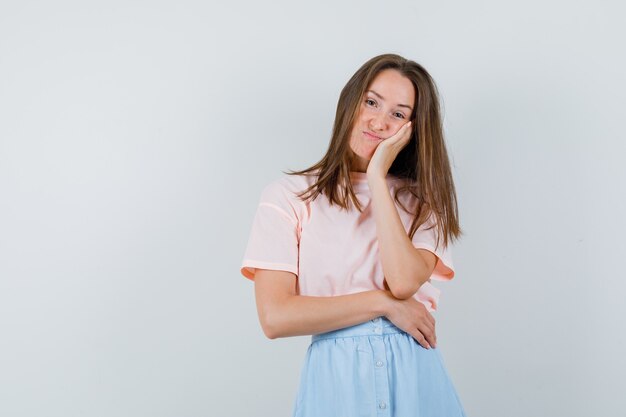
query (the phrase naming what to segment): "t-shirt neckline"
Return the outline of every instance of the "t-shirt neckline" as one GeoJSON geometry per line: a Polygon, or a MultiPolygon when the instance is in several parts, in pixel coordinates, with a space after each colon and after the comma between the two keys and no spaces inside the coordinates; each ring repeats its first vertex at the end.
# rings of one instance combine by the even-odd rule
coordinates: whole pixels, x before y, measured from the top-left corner
{"type": "MultiPolygon", "coordinates": [[[[367,173],[365,172],[354,171],[350,171],[350,178],[351,182],[355,188],[362,189],[369,189],[368,184],[367,173]]],[[[401,179],[389,173],[386,176],[387,182],[395,182],[401,179]]]]}

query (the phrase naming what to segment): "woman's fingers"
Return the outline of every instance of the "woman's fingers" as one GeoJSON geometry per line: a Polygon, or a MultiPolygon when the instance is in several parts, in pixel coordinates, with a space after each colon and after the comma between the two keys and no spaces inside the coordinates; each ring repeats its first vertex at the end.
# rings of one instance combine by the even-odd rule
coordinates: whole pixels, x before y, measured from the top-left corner
{"type": "Polygon", "coordinates": [[[431,345],[428,342],[426,337],[416,328],[415,328],[410,333],[413,338],[423,347],[427,349],[431,349],[431,345]]]}
{"type": "Polygon", "coordinates": [[[432,347],[436,347],[436,342],[435,321],[433,316],[426,309],[423,304],[419,303],[423,308],[421,312],[418,316],[418,320],[415,324],[418,330],[429,346],[428,348],[432,347]]]}
{"type": "MultiPolygon", "coordinates": [[[[407,144],[409,139],[411,135],[411,129],[410,131],[411,122],[409,122],[400,127],[400,128],[395,134],[385,140],[391,145],[402,144],[402,147],[407,144]],[[406,143],[401,143],[405,141],[406,143]]],[[[386,142],[384,140],[381,144],[386,142]]]]}
{"type": "Polygon", "coordinates": [[[429,326],[434,330],[435,324],[435,319],[432,315],[427,309],[424,304],[416,300],[412,299],[411,298],[411,302],[416,306],[417,310],[417,320],[421,322],[427,322],[429,326]]]}
{"type": "Polygon", "coordinates": [[[432,325],[434,328],[435,324],[435,319],[430,312],[427,312],[427,317],[429,321],[432,325]]]}
{"type": "Polygon", "coordinates": [[[432,347],[436,347],[435,319],[427,309],[424,304],[413,298],[403,300],[399,300],[395,299],[397,307],[389,317],[391,321],[410,335],[422,346],[428,350],[432,347]]]}
{"type": "Polygon", "coordinates": [[[432,327],[428,325],[424,325],[424,326],[420,328],[418,327],[419,331],[422,333],[429,345],[435,347],[436,345],[436,340],[435,331],[434,327],[432,327]]]}

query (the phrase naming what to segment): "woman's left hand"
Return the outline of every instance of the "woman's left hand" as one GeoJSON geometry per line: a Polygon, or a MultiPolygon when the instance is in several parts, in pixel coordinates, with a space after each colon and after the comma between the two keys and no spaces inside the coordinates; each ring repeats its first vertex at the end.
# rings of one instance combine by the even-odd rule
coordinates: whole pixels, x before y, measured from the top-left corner
{"type": "Polygon", "coordinates": [[[368,177],[372,176],[385,178],[390,167],[400,151],[407,145],[410,139],[412,131],[411,127],[412,123],[410,121],[405,124],[392,136],[379,143],[372,157],[369,162],[367,169],[367,173],[368,177]]]}

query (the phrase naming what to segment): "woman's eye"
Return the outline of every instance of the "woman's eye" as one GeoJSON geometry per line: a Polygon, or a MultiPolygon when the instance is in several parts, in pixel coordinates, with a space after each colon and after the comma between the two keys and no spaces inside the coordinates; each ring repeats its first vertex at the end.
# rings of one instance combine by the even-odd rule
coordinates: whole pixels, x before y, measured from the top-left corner
{"type": "Polygon", "coordinates": [[[395,114],[397,118],[398,117],[404,119],[404,115],[403,114],[398,112],[398,113],[395,114]]]}
{"type": "Polygon", "coordinates": [[[375,101],[372,99],[366,99],[366,103],[369,105],[375,105],[375,101]]]}

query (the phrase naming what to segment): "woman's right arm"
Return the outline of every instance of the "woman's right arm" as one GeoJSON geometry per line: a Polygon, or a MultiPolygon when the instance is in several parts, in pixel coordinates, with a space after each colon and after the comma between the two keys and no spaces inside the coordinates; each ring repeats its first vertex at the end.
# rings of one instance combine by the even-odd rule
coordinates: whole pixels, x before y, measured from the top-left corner
{"type": "Polygon", "coordinates": [[[256,269],[254,280],[257,309],[261,326],[265,335],[271,339],[282,337],[317,334],[350,326],[384,315],[398,327],[410,334],[424,347],[436,346],[435,320],[423,304],[413,298],[398,300],[387,290],[373,290],[345,295],[324,297],[296,295],[296,275],[286,271],[256,269]]]}

